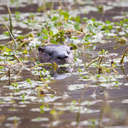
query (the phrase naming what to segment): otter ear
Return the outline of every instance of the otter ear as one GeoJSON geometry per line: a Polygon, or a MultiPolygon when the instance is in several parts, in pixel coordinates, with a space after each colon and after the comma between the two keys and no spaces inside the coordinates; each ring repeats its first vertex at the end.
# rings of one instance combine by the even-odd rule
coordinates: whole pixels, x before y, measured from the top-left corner
{"type": "Polygon", "coordinates": [[[70,50],[73,50],[73,47],[70,47],[70,50]]]}
{"type": "Polygon", "coordinates": [[[42,47],[38,47],[38,51],[44,52],[42,51],[46,50],[42,47]]]}

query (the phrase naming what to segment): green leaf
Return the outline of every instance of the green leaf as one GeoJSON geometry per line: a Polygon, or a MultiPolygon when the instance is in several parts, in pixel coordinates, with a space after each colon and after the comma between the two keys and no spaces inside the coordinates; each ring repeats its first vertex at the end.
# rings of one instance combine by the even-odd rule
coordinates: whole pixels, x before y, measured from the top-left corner
{"type": "Polygon", "coordinates": [[[0,45],[0,50],[2,50],[6,47],[5,46],[0,45]]]}
{"type": "Polygon", "coordinates": [[[4,69],[4,66],[0,66],[0,69],[4,69]]]}
{"type": "Polygon", "coordinates": [[[8,31],[2,33],[5,35],[8,36],[10,35],[8,31]]]}
{"type": "Polygon", "coordinates": [[[54,21],[55,21],[59,18],[57,16],[53,16],[51,20],[54,21]]]}
{"type": "Polygon", "coordinates": [[[74,27],[76,30],[80,30],[80,24],[76,23],[74,26],[74,27]]]}
{"type": "Polygon", "coordinates": [[[65,21],[66,20],[69,19],[69,13],[65,11],[61,10],[60,13],[60,15],[64,16],[65,21]]]}
{"type": "Polygon", "coordinates": [[[79,23],[80,23],[81,19],[80,20],[80,16],[76,16],[75,21],[79,23]]]}
{"type": "Polygon", "coordinates": [[[20,35],[16,38],[20,40],[21,40],[25,38],[23,35],[20,35]]]}
{"type": "Polygon", "coordinates": [[[15,15],[16,19],[19,20],[20,19],[20,15],[21,13],[17,11],[16,10],[15,15]]]}
{"type": "Polygon", "coordinates": [[[56,113],[56,111],[55,110],[51,110],[50,113],[51,115],[55,115],[56,113]]]}

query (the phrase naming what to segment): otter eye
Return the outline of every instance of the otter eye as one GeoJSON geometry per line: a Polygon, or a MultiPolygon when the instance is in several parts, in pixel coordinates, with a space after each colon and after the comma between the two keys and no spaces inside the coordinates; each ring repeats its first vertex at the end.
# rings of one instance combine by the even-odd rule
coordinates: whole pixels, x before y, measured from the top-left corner
{"type": "Polygon", "coordinates": [[[45,49],[43,47],[39,47],[38,50],[39,51],[44,52],[45,49]]]}
{"type": "Polygon", "coordinates": [[[47,54],[50,56],[52,56],[52,52],[51,52],[47,54]]]}
{"type": "Polygon", "coordinates": [[[57,57],[57,59],[63,59],[61,57],[57,57]]]}

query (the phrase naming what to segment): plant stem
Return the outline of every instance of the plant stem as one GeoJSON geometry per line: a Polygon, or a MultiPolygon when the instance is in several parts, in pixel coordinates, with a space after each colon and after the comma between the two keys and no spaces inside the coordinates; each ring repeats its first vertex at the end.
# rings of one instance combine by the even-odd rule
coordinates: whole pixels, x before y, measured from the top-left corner
{"type": "Polygon", "coordinates": [[[121,65],[124,61],[124,57],[125,57],[128,50],[128,46],[124,51],[120,61],[120,63],[121,65]]]}
{"type": "Polygon", "coordinates": [[[14,38],[13,31],[12,33],[13,29],[12,20],[11,11],[9,7],[7,6],[8,11],[9,15],[9,24],[10,36],[10,40],[12,39],[12,35],[14,38]]]}
{"type": "Polygon", "coordinates": [[[10,85],[11,83],[11,76],[10,65],[8,68],[8,76],[9,80],[8,78],[9,82],[8,84],[10,85]]]}

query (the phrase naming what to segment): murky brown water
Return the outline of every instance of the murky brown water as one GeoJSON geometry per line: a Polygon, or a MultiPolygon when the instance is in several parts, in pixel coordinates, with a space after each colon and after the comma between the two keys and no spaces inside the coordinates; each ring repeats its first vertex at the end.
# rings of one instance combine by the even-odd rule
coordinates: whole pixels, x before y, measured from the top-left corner
{"type": "MultiPolygon", "coordinates": [[[[113,72],[110,74],[106,72],[102,76],[98,77],[97,74],[97,68],[95,65],[91,66],[83,72],[78,69],[84,69],[83,64],[89,61],[97,56],[98,51],[104,49],[109,51],[107,60],[109,61],[104,60],[104,64],[110,67],[111,65],[111,61],[119,62],[119,58],[120,58],[124,50],[127,46],[127,44],[122,46],[117,44],[115,40],[114,41],[109,39],[106,44],[100,43],[90,50],[86,48],[82,52],[80,57],[84,61],[79,65],[75,66],[74,71],[71,73],[63,74],[59,75],[49,82],[45,83],[39,82],[39,77],[32,74],[28,69],[24,69],[21,71],[20,78],[15,80],[13,78],[10,82],[17,82],[18,86],[14,85],[14,86],[9,85],[8,77],[1,77],[0,80],[0,128],[48,128],[52,127],[61,128],[72,128],[76,127],[83,128],[127,128],[128,126],[128,76],[127,78],[128,70],[127,61],[122,68],[119,64],[116,69],[118,73],[113,72]],[[49,92],[44,95],[38,95],[38,88],[42,86],[47,83],[51,89],[56,93],[49,92]],[[31,81],[27,80],[31,78],[31,81]]],[[[81,13],[82,8],[90,7],[90,9],[86,15],[89,18],[95,18],[98,20],[102,20],[119,21],[121,18],[115,19],[113,18],[117,16],[122,16],[122,13],[128,13],[128,6],[120,6],[128,1],[104,1],[101,3],[98,1],[87,3],[79,4],[81,3],[74,4],[69,2],[71,5],[65,7],[66,3],[64,1],[63,7],[68,8],[73,7],[76,14],[73,15],[80,15],[82,18],[85,14],[81,13]],[[95,10],[94,5],[98,5],[99,3],[104,5],[107,11],[101,13],[93,10],[95,10]],[[77,6],[79,7],[77,10],[77,6]]],[[[38,6],[41,4],[36,2],[30,3],[25,2],[20,5],[18,3],[18,7],[14,6],[10,3],[10,7],[12,14],[16,11],[21,12],[23,17],[27,17],[32,11],[39,19],[42,15],[43,11],[37,13],[38,6]]],[[[14,29],[21,34],[26,34],[31,31],[31,25],[29,29],[17,23],[15,23],[14,29]]],[[[3,33],[4,29],[0,23],[0,44],[6,44],[9,40],[8,38],[4,38],[3,33]]],[[[0,14],[2,17],[8,15],[6,4],[1,1],[0,10],[0,14]]],[[[56,2],[53,7],[55,9],[59,8],[60,3],[56,2]]],[[[33,32],[38,31],[38,26],[36,31],[33,32]]]]}

